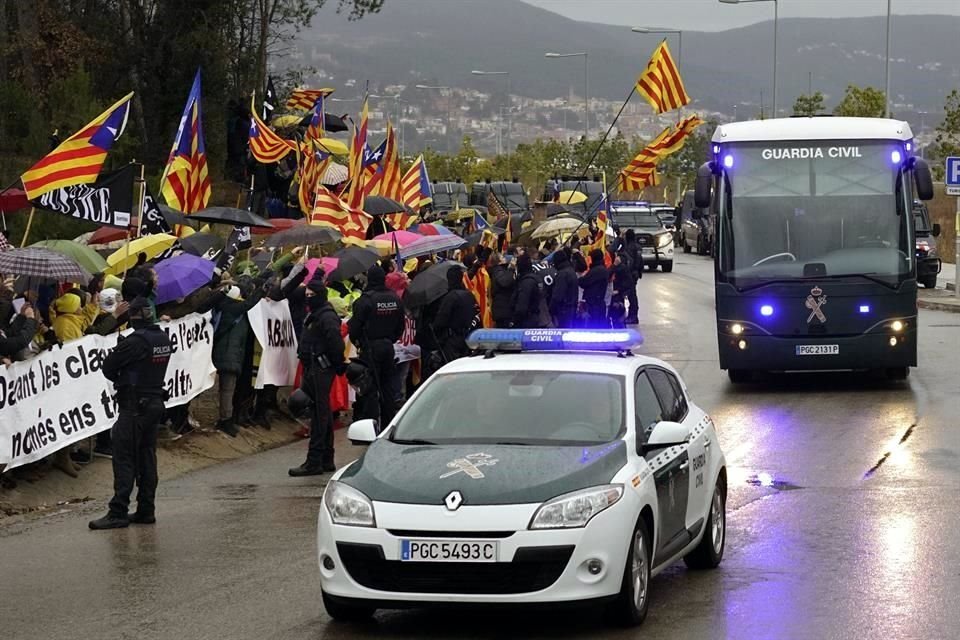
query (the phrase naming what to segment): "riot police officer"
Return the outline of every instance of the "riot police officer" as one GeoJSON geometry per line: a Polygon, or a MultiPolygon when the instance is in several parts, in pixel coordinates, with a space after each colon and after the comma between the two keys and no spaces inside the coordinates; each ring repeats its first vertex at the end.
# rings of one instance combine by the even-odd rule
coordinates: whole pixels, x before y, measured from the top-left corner
{"type": "Polygon", "coordinates": [[[478,306],[474,297],[463,285],[464,270],[455,266],[447,270],[448,291],[441,300],[433,325],[443,355],[446,362],[468,355],[469,349],[466,343],[466,339],[478,311],[478,306]]]}
{"type": "Polygon", "coordinates": [[[115,385],[118,410],[118,417],[111,431],[113,454],[112,458],[115,493],[109,504],[109,510],[106,516],[90,522],[89,527],[95,530],[127,527],[130,523],[151,524],[155,522],[155,496],[158,479],[157,470],[156,447],[158,425],[164,413],[166,371],[172,352],[172,345],[165,332],[155,323],[150,301],[143,297],[138,297],[131,302],[129,308],[129,323],[136,330],[128,336],[119,340],[117,346],[104,360],[101,371],[115,385]],[[134,483],[138,488],[136,512],[132,515],[127,514],[134,483]]]}
{"type": "Polygon", "coordinates": [[[376,263],[367,272],[367,287],[354,304],[352,316],[348,323],[350,339],[358,348],[360,358],[372,371],[376,385],[376,391],[369,396],[358,398],[355,418],[378,418],[381,428],[389,424],[396,412],[396,398],[400,392],[396,387],[394,343],[402,337],[405,323],[404,307],[398,296],[385,285],[385,271],[376,263]]]}
{"type": "Polygon", "coordinates": [[[318,269],[306,287],[305,298],[308,313],[298,349],[299,356],[304,370],[301,388],[310,399],[311,415],[310,442],[306,461],[300,466],[289,469],[289,475],[295,477],[315,475],[335,471],[333,435],[333,419],[330,407],[330,393],[334,377],[345,370],[345,346],[341,333],[341,320],[329,302],[327,289],[323,281],[324,273],[318,269]]]}

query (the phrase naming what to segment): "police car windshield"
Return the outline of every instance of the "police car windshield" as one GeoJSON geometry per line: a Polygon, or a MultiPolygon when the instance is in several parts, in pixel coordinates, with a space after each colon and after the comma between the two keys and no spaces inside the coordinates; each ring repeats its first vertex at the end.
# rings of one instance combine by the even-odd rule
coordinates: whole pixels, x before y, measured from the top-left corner
{"type": "Polygon", "coordinates": [[[625,228],[645,228],[653,230],[662,228],[661,220],[657,213],[648,208],[631,208],[629,209],[619,209],[613,210],[612,215],[614,222],[619,226],[625,228]]]}
{"type": "Polygon", "coordinates": [[[614,375],[563,371],[496,371],[441,374],[432,379],[424,390],[407,408],[391,432],[390,439],[399,441],[424,440],[437,444],[498,443],[533,445],[593,445],[609,442],[620,437],[624,429],[624,384],[622,378],[614,375]]]}
{"type": "Polygon", "coordinates": [[[869,274],[892,285],[910,273],[912,247],[907,248],[909,216],[897,214],[907,211],[908,195],[903,192],[904,177],[893,157],[903,158],[903,147],[894,141],[852,141],[846,140],[781,143],[753,143],[723,147],[724,181],[721,201],[721,270],[736,284],[748,285],[752,281],[803,278],[807,270],[828,276],[869,274]],[[808,270],[804,267],[812,262],[823,266],[808,270]]]}

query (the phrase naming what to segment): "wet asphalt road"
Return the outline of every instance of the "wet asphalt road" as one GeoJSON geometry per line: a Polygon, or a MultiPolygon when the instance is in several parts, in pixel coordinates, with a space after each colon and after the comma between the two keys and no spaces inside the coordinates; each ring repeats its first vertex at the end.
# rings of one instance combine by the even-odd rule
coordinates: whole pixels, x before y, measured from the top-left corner
{"type": "MultiPolygon", "coordinates": [[[[849,374],[785,377],[766,385],[733,389],[716,366],[711,264],[705,257],[681,256],[673,274],[648,273],[639,285],[646,353],[667,359],[681,371],[695,400],[715,417],[731,471],[726,558],[717,571],[695,574],[678,565],[654,580],[650,615],[640,631],[610,628],[598,610],[506,611],[477,610],[380,612],[371,624],[355,626],[332,623],[320,606],[314,535],[323,479],[289,479],[285,470],[303,460],[303,443],[200,471],[162,485],[157,526],[96,533],[86,530],[86,519],[102,512],[103,502],[31,523],[0,528],[0,629],[4,638],[277,638],[679,638],[943,638],[960,636],[960,364],[960,314],[920,311],[920,366],[903,385],[874,384],[849,374]],[[774,486],[750,484],[760,477],[774,486]]],[[[338,451],[338,462],[347,462],[357,451],[344,444],[338,451]]]]}

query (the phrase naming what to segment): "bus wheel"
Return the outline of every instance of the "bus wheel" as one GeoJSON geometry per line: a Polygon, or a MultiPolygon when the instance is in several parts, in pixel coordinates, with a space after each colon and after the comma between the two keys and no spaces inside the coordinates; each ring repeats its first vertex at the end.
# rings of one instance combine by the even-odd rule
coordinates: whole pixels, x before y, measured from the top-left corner
{"type": "Polygon", "coordinates": [[[731,383],[736,384],[743,384],[752,381],[752,372],[748,370],[736,369],[728,369],[728,376],[731,383]]]}
{"type": "Polygon", "coordinates": [[[908,378],[910,371],[909,367],[896,367],[886,369],[886,376],[888,380],[897,381],[902,381],[908,378]]]}

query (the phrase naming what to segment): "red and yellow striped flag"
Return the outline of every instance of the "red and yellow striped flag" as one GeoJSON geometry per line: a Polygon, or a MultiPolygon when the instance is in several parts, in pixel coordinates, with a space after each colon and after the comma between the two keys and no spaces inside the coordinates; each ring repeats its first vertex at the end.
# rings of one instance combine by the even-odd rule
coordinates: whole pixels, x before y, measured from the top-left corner
{"type": "Polygon", "coordinates": [[[185,213],[193,213],[206,207],[212,192],[211,181],[209,177],[203,130],[200,100],[201,94],[201,77],[198,69],[186,104],[161,182],[161,190],[169,207],[185,213]]]}
{"type": "Polygon", "coordinates": [[[24,173],[21,177],[27,198],[32,200],[56,189],[79,184],[89,184],[96,180],[108,153],[114,142],[123,132],[128,118],[131,98],[135,94],[131,92],[77,132],[64,141],[24,173]]]}
{"type": "Polygon", "coordinates": [[[621,192],[628,191],[639,191],[647,187],[659,185],[660,180],[657,171],[657,166],[662,159],[680,150],[684,145],[687,137],[699,126],[703,124],[703,120],[694,115],[685,119],[673,128],[667,128],[652,142],[645,147],[620,173],[618,177],[618,188],[621,192]]]}
{"type": "Polygon", "coordinates": [[[301,209],[305,214],[313,210],[313,198],[320,180],[325,173],[332,160],[332,156],[316,150],[313,141],[308,141],[301,146],[302,153],[299,174],[298,199],[301,209]]]}
{"type": "Polygon", "coordinates": [[[383,216],[387,223],[395,230],[406,230],[415,222],[419,219],[419,215],[406,212],[402,212],[398,213],[388,214],[383,216]]]}
{"type": "Polygon", "coordinates": [[[657,113],[662,113],[679,108],[690,103],[691,99],[685,90],[679,71],[670,53],[665,39],[654,52],[646,68],[637,79],[636,91],[647,100],[657,113]]]}
{"type": "Polygon", "coordinates": [[[310,218],[310,224],[315,225],[332,227],[340,231],[345,241],[361,241],[365,239],[367,229],[372,221],[372,217],[360,210],[350,207],[322,184],[318,184],[314,204],[310,218]]]}
{"type": "Polygon", "coordinates": [[[346,198],[346,204],[353,208],[362,210],[366,193],[364,165],[364,158],[367,145],[368,121],[368,102],[365,96],[362,108],[359,126],[355,127],[350,149],[349,170],[350,185],[346,198]]]}
{"type": "Polygon", "coordinates": [[[368,195],[378,195],[402,201],[402,193],[400,164],[395,131],[388,120],[387,126],[386,141],[383,158],[379,162],[376,172],[370,181],[367,192],[368,195]]]}
{"type": "Polygon", "coordinates": [[[325,97],[333,93],[334,89],[330,88],[314,89],[308,89],[303,88],[299,89],[295,89],[291,94],[286,103],[287,110],[297,110],[308,111],[313,109],[318,99],[325,97]]]}
{"type": "Polygon", "coordinates": [[[399,200],[416,211],[419,211],[422,206],[433,201],[429,177],[424,159],[421,154],[401,179],[400,194],[399,200]]]}
{"type": "Polygon", "coordinates": [[[296,149],[294,141],[283,139],[277,134],[258,116],[253,100],[251,106],[251,122],[249,134],[249,146],[251,153],[258,163],[269,164],[277,162],[296,149]]]}

